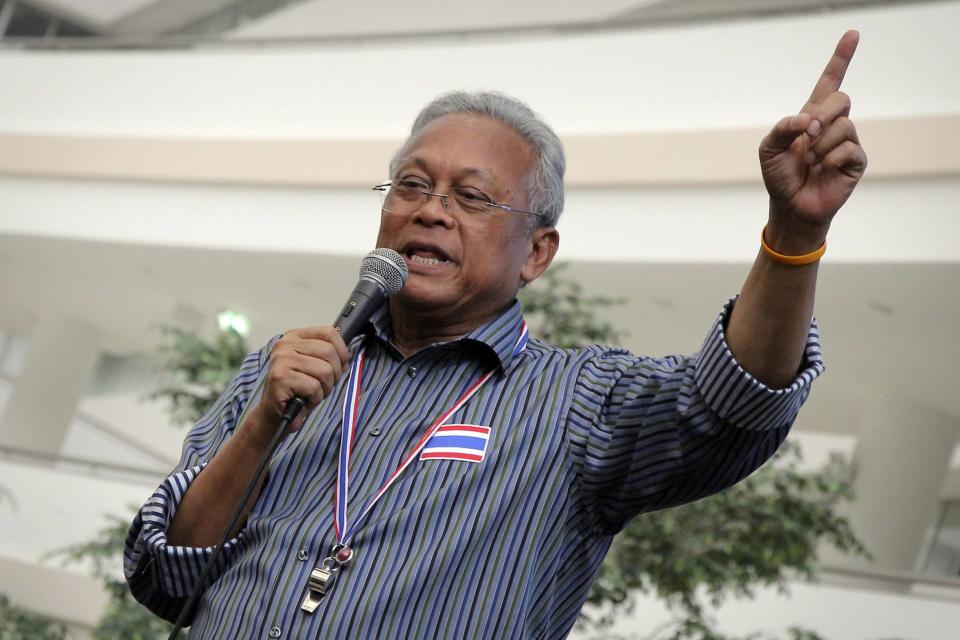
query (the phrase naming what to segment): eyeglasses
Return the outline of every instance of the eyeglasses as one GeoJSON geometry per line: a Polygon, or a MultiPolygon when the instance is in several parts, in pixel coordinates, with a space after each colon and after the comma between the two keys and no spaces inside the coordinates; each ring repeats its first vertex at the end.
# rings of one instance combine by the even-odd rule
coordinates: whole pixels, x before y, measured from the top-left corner
{"type": "Polygon", "coordinates": [[[486,213],[495,208],[510,212],[541,216],[541,213],[519,209],[495,202],[482,192],[472,187],[453,187],[450,194],[431,193],[426,184],[417,180],[404,179],[396,181],[388,181],[373,187],[372,190],[380,192],[382,210],[397,215],[409,215],[424,206],[431,197],[439,198],[445,210],[449,211],[451,198],[461,211],[471,215],[486,213]]]}

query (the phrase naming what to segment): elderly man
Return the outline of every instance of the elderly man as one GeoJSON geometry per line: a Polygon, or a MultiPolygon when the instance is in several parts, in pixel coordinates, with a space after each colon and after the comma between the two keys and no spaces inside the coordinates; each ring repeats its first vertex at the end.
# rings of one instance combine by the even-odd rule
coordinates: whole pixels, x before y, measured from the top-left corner
{"type": "Polygon", "coordinates": [[[738,298],[725,306],[697,355],[651,359],[600,347],[563,351],[528,337],[516,296],[519,287],[542,274],[557,253],[564,159],[557,136],[524,105],[498,94],[448,94],[427,105],[391,165],[377,245],[399,251],[410,269],[406,287],[372,318],[367,333],[346,345],[329,325],[289,331],[249,357],[228,390],[186,438],[180,469],[145,503],[129,534],[124,566],[133,592],[147,606],[168,620],[176,617],[276,428],[286,402],[297,395],[308,403],[270,463],[268,477],[245,506],[246,516],[227,544],[192,621],[192,636],[203,638],[563,638],[570,631],[613,535],[635,514],[697,499],[735,483],[763,463],[783,441],[812,380],[822,371],[816,331],[811,322],[818,262],[832,218],[851,193],[866,165],[840,84],[859,37],[845,33],[803,110],[780,121],[760,145],[760,161],[771,205],[759,254],[738,298]],[[321,589],[310,577],[320,571],[339,576],[321,589]]]}

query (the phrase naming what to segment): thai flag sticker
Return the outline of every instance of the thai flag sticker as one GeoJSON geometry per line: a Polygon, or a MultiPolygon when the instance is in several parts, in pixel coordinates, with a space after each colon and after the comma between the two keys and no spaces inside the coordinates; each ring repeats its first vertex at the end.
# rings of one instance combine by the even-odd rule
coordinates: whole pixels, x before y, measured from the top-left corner
{"type": "Polygon", "coordinates": [[[491,428],[487,426],[460,424],[448,424],[440,427],[423,448],[419,460],[453,460],[479,463],[484,459],[491,428]]]}

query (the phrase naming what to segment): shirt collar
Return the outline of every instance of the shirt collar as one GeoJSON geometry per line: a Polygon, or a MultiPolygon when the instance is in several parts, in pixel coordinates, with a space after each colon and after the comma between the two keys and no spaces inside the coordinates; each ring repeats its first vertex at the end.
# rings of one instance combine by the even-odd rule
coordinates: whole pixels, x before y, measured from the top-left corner
{"type": "MultiPolygon", "coordinates": [[[[486,350],[496,358],[502,371],[507,369],[513,357],[513,352],[524,326],[524,319],[519,301],[515,299],[510,306],[497,316],[457,340],[435,346],[443,348],[455,348],[468,344],[474,344],[486,350]]],[[[372,335],[387,344],[391,344],[392,329],[388,305],[384,304],[369,320],[373,330],[372,335]]]]}

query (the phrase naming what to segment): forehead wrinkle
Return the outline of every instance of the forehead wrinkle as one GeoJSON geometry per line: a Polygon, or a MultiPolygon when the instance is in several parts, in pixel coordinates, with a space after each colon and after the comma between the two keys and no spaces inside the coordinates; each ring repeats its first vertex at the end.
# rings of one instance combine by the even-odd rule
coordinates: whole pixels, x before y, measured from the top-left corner
{"type": "Polygon", "coordinates": [[[493,176],[487,171],[473,167],[467,167],[458,172],[458,177],[478,177],[489,182],[493,182],[493,176]]]}

